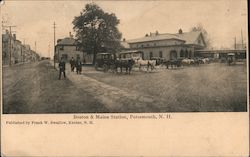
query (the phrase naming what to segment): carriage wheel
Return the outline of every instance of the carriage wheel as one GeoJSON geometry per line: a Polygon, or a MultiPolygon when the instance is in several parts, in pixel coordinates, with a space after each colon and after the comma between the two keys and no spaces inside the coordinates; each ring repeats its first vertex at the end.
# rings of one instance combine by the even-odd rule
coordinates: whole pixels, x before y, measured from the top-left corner
{"type": "Polygon", "coordinates": [[[109,65],[105,64],[103,66],[103,71],[106,72],[109,70],[108,66],[109,65]]]}
{"type": "Polygon", "coordinates": [[[95,66],[95,70],[98,70],[98,64],[96,62],[95,66]]]}
{"type": "Polygon", "coordinates": [[[115,65],[111,65],[110,68],[114,74],[115,70],[116,71],[115,65]]]}

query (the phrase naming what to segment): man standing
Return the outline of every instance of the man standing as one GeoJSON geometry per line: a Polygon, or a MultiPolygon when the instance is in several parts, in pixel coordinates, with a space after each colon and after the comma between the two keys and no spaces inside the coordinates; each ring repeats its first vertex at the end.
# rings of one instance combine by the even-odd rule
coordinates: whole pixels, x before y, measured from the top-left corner
{"type": "Polygon", "coordinates": [[[82,63],[79,58],[77,58],[76,63],[76,70],[77,74],[81,74],[82,68],[82,63]]]}
{"type": "Polygon", "coordinates": [[[64,78],[66,78],[65,71],[65,63],[63,59],[63,57],[62,57],[59,63],[59,81],[61,79],[61,75],[63,72],[64,78]]]}
{"type": "Polygon", "coordinates": [[[75,65],[76,63],[73,57],[72,57],[70,61],[71,69],[72,72],[74,72],[75,65]]]}

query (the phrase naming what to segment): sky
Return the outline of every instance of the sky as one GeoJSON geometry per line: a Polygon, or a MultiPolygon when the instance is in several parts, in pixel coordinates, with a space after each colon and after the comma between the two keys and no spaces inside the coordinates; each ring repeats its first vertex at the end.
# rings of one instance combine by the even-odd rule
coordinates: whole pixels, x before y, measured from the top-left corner
{"type": "Polygon", "coordinates": [[[70,32],[74,34],[73,26],[72,22],[75,16],[79,16],[81,11],[84,9],[85,4],[93,2],[100,6],[105,12],[115,13],[120,22],[118,27],[123,36],[126,40],[143,37],[147,33],[158,31],[160,33],[177,33],[180,28],[185,32],[191,31],[189,29],[201,23],[207,31],[212,42],[214,48],[225,48],[232,47],[234,43],[234,38],[236,37],[237,42],[241,42],[241,29],[242,31],[244,41],[246,41],[247,35],[247,0],[179,0],[175,1],[171,0],[137,1],[121,1],[111,1],[113,0],[105,1],[86,1],[76,0],[72,1],[66,0],[62,1],[58,0],[35,1],[15,0],[10,0],[5,2],[5,4],[1,6],[1,14],[4,25],[16,25],[13,29],[17,35],[17,39],[30,45],[32,49],[35,49],[35,41],[36,43],[36,49],[41,56],[53,56],[53,46],[54,42],[53,31],[53,23],[56,22],[56,39],[68,37],[70,32]]]}

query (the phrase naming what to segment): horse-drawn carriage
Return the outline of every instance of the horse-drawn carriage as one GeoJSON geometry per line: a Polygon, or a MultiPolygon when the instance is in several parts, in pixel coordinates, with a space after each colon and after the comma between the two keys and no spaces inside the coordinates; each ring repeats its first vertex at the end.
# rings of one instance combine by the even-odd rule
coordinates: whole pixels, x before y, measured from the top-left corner
{"type": "Polygon", "coordinates": [[[100,70],[100,69],[104,71],[105,72],[106,72],[110,69],[114,69],[115,62],[116,58],[115,54],[107,53],[99,53],[96,55],[96,59],[95,68],[96,70],[100,70]]]}
{"type": "Polygon", "coordinates": [[[144,56],[143,52],[138,50],[133,50],[129,51],[121,52],[122,55],[126,54],[126,55],[131,57],[131,59],[133,59],[135,66],[139,68],[140,71],[142,67],[146,67],[148,71],[149,68],[151,68],[151,70],[155,69],[156,64],[156,60],[145,60],[143,56],[144,56]]]}
{"type": "Polygon", "coordinates": [[[236,64],[236,60],[235,55],[234,53],[228,53],[227,56],[227,62],[229,66],[231,65],[235,65],[236,64]]]}
{"type": "Polygon", "coordinates": [[[134,60],[129,56],[123,56],[120,54],[119,53],[117,57],[117,55],[113,53],[98,53],[96,58],[95,69],[97,70],[101,69],[105,72],[109,71],[110,70],[117,73],[118,72],[118,68],[120,68],[120,72],[122,73],[122,69],[125,68],[128,73],[130,74],[131,71],[134,63],[134,60]]]}

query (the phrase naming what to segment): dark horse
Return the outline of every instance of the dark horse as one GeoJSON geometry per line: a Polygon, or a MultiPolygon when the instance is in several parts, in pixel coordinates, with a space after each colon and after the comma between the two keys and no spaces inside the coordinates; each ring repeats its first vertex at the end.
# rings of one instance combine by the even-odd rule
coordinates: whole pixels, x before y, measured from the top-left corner
{"type": "Polygon", "coordinates": [[[177,67],[181,67],[182,65],[181,60],[179,59],[171,59],[173,60],[169,60],[162,63],[166,66],[166,67],[168,70],[170,66],[172,68],[177,67]]]}
{"type": "Polygon", "coordinates": [[[114,72],[118,73],[116,72],[118,72],[118,68],[120,68],[120,69],[121,74],[124,67],[126,69],[126,73],[130,74],[133,66],[135,62],[133,59],[128,59],[130,60],[116,60],[114,66],[114,72]]]}

